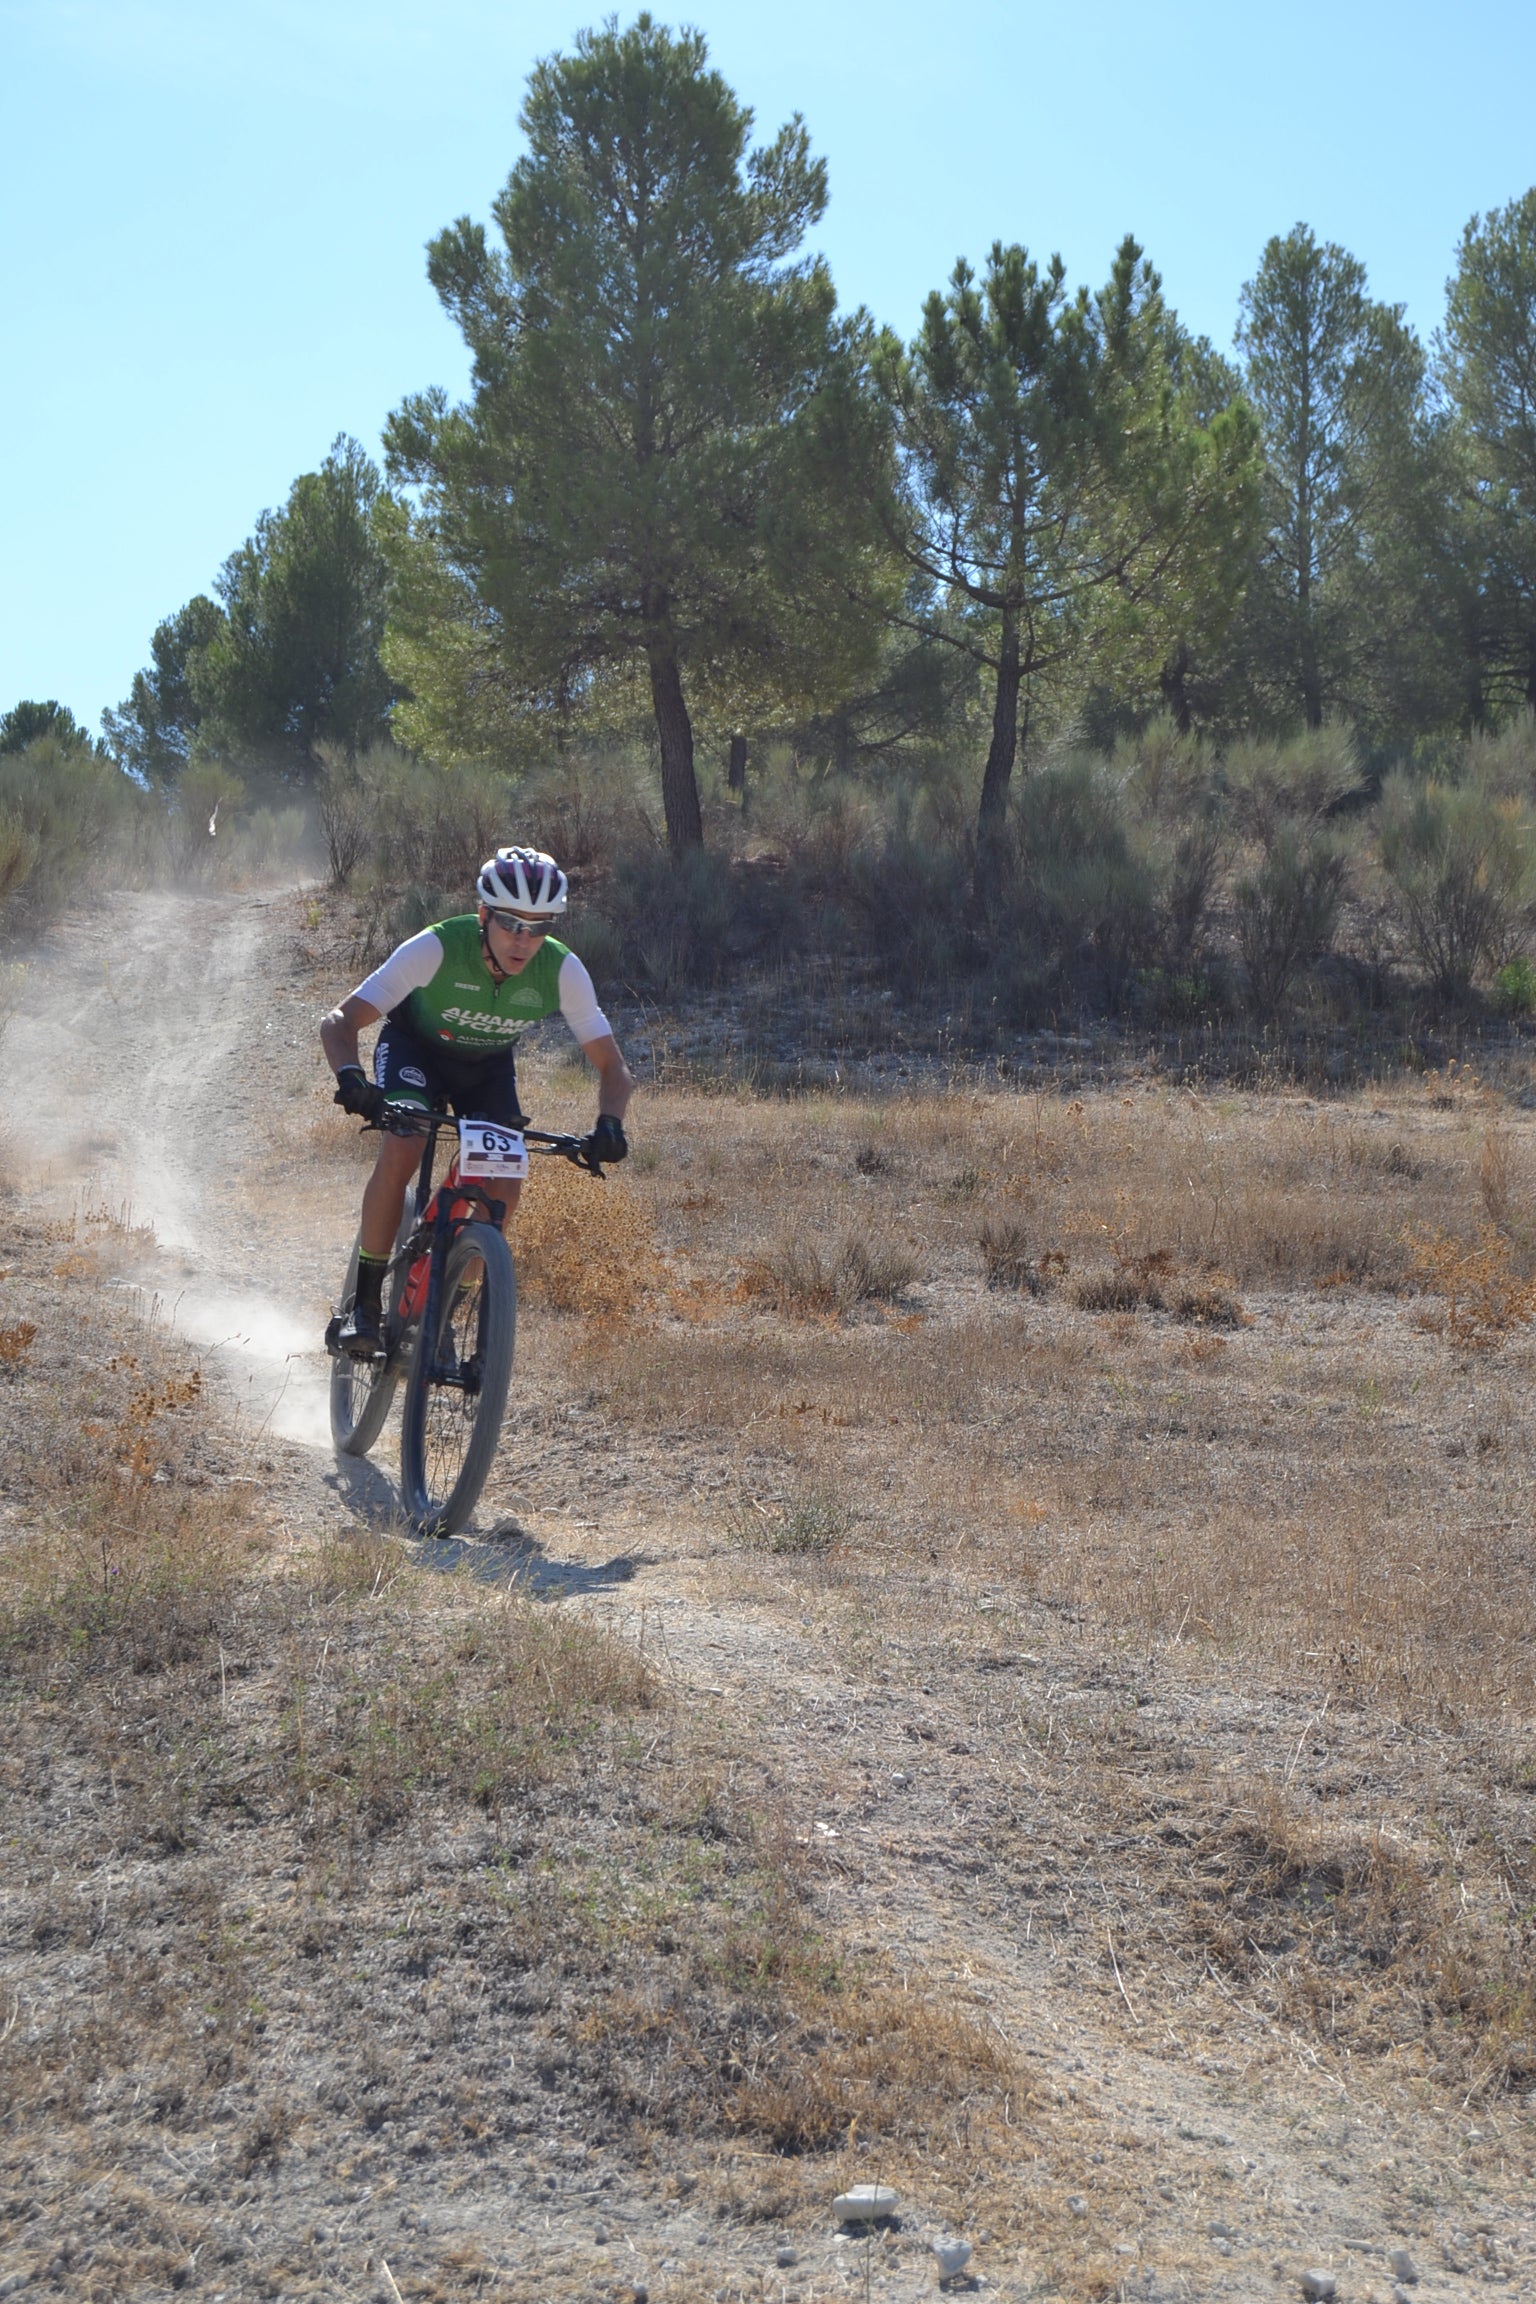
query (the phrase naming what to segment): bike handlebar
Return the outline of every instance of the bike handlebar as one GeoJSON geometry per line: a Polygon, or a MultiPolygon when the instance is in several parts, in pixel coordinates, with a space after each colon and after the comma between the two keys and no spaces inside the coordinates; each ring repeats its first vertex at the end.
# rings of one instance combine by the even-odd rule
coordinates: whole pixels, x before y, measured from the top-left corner
{"type": "MultiPolygon", "coordinates": [[[[457,1119],[453,1114],[428,1111],[411,1104],[389,1104],[380,1119],[363,1122],[364,1131],[386,1132],[403,1136],[435,1134],[444,1128],[457,1128],[457,1119]]],[[[605,1180],[604,1166],[589,1153],[585,1138],[563,1133],[546,1131],[524,1126],[516,1131],[528,1146],[549,1156],[562,1157],[600,1180],[605,1180]]]]}

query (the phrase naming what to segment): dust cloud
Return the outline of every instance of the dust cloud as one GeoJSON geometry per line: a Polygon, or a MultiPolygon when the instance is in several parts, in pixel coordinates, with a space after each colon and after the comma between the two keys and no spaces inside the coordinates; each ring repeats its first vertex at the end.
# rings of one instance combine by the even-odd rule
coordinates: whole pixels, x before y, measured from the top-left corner
{"type": "Polygon", "coordinates": [[[3,1116],[10,1180],[52,1217],[76,1217],[107,1283],[132,1290],[148,1320],[195,1345],[247,1431],[328,1448],[327,1363],[322,1347],[325,1275],[283,1269],[283,1243],[254,1238],[242,1191],[242,1174],[260,1148],[265,1088],[262,1040],[272,1021],[267,986],[268,897],[192,896],[161,891],[117,896],[109,935],[97,916],[65,919],[26,962],[3,1043],[3,1116]]]}

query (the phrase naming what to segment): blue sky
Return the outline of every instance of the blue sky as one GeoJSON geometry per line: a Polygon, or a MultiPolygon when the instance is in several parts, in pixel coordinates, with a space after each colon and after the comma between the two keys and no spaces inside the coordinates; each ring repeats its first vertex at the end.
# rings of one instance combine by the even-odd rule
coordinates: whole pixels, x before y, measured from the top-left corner
{"type": "MultiPolygon", "coordinates": [[[[210,582],[223,558],[342,430],[375,447],[384,417],[409,389],[464,381],[462,349],[424,280],[424,243],[457,214],[483,215],[520,151],[517,115],[527,69],[603,12],[513,0],[0,0],[0,215],[0,416],[11,455],[0,504],[0,710],[21,696],[57,696],[89,723],[125,694],[157,621],[210,582]]],[[[1229,347],[1240,289],[1268,237],[1302,218],[1364,260],[1373,290],[1432,333],[1462,227],[1536,182],[1536,10],[1512,0],[1469,0],[1459,18],[1419,0],[1300,0],[1285,10],[1199,0],[1153,8],[1120,0],[924,7],[902,0],[711,0],[660,19],[696,23],[765,136],[798,109],[830,168],[832,203],[820,237],[843,299],[910,333],[926,291],[997,237],[1064,254],[1072,280],[1100,281],[1125,230],[1142,239],[1184,320],[1229,347]]]]}

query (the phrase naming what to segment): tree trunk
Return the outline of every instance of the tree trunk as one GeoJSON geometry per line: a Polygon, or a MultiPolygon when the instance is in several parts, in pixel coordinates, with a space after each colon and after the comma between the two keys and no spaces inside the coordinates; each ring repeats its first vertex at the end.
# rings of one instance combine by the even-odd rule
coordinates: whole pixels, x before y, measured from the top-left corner
{"type": "Polygon", "coordinates": [[[731,735],[728,760],[728,787],[732,792],[744,792],[748,749],[746,737],[739,731],[731,735]]]}
{"type": "Polygon", "coordinates": [[[1193,715],[1189,693],[1189,680],[1194,668],[1194,661],[1188,643],[1180,642],[1175,655],[1164,664],[1159,676],[1159,683],[1165,705],[1172,714],[1179,733],[1187,736],[1193,727],[1193,715]]]}
{"type": "Polygon", "coordinates": [[[984,776],[977,827],[976,894],[984,903],[996,887],[1000,875],[1009,786],[1017,752],[1019,699],[1021,684],[1020,642],[1016,612],[1010,607],[1003,612],[1002,642],[997,675],[991,740],[984,776]]]}
{"type": "Polygon", "coordinates": [[[1304,629],[1302,649],[1301,682],[1305,721],[1308,729],[1315,730],[1323,726],[1324,702],[1321,677],[1314,637],[1309,626],[1304,629]]]}
{"type": "Polygon", "coordinates": [[[653,707],[660,745],[663,804],[669,845],[675,857],[702,845],[702,817],[694,763],[693,735],[674,647],[665,641],[653,644],[648,653],[653,707]]]}

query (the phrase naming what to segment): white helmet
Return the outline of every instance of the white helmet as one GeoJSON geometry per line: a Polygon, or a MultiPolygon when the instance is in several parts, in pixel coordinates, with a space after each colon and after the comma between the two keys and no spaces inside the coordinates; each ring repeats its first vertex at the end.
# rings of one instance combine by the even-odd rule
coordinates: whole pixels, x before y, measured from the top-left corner
{"type": "Polygon", "coordinates": [[[491,910],[513,910],[532,917],[557,918],[567,910],[568,878],[549,855],[523,845],[500,848],[482,867],[477,882],[477,897],[491,910]]]}

